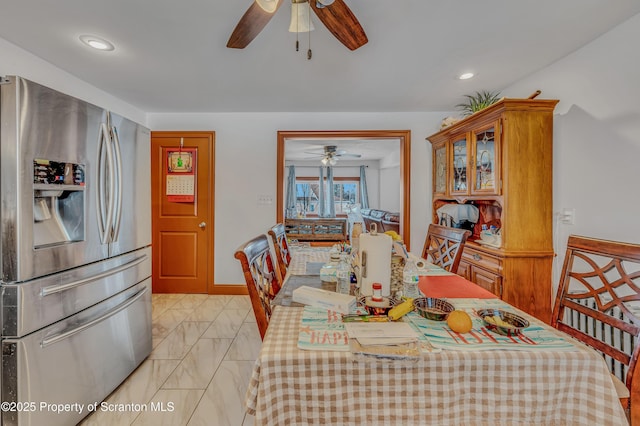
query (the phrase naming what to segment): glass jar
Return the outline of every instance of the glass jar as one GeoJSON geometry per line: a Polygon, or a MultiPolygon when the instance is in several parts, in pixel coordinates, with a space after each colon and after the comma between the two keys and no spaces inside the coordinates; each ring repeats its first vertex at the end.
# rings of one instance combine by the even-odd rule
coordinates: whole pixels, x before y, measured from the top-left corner
{"type": "Polygon", "coordinates": [[[390,292],[391,296],[395,298],[400,298],[403,294],[403,271],[405,264],[405,257],[398,255],[392,255],[391,262],[390,292]]]}
{"type": "Polygon", "coordinates": [[[382,292],[382,284],[380,283],[373,283],[372,285],[373,293],[371,297],[371,301],[376,303],[380,303],[383,301],[382,292]]]}
{"type": "Polygon", "coordinates": [[[350,278],[351,274],[351,269],[350,254],[343,254],[342,256],[336,272],[337,281],[336,292],[343,294],[349,294],[351,286],[350,278]]]}
{"type": "Polygon", "coordinates": [[[320,270],[320,280],[324,282],[337,283],[337,271],[340,261],[340,254],[336,252],[332,252],[330,255],[330,261],[323,265],[320,270]]]}

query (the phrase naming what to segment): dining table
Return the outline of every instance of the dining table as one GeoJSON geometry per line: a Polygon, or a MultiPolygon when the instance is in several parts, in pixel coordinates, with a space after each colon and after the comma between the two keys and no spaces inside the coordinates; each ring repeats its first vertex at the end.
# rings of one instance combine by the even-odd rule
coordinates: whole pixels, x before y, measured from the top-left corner
{"type": "Polygon", "coordinates": [[[329,248],[300,247],[292,250],[292,259],[282,289],[274,301],[273,313],[258,357],[255,363],[246,395],[247,411],[255,416],[256,425],[506,425],[624,425],[628,423],[604,360],[597,352],[500,299],[486,290],[459,276],[430,265],[420,271],[419,289],[423,296],[444,299],[473,318],[473,329],[466,334],[452,332],[445,322],[427,320],[412,312],[402,317],[419,333],[419,356],[395,359],[364,355],[354,350],[339,313],[293,303],[291,296],[293,289],[302,285],[328,289],[332,284],[319,281],[319,267],[328,260],[329,248]],[[477,315],[479,309],[500,309],[517,314],[529,321],[530,325],[520,335],[502,336],[487,330],[477,315]]]}

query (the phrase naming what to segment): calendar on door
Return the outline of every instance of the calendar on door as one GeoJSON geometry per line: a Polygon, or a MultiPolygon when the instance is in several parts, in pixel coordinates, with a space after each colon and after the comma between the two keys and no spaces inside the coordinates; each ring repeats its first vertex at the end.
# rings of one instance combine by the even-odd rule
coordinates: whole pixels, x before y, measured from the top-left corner
{"type": "Polygon", "coordinates": [[[196,149],[180,149],[178,150],[167,150],[167,161],[166,190],[167,200],[171,202],[195,202],[195,171],[196,149]]]}

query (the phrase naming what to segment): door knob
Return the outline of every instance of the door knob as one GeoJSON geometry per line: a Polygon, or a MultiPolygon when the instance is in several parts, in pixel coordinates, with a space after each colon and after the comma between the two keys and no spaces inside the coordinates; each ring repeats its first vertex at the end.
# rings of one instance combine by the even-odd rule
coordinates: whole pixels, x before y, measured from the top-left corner
{"type": "Polygon", "coordinates": [[[206,222],[200,222],[202,223],[198,224],[198,227],[203,229],[204,228],[206,227],[206,222]]]}

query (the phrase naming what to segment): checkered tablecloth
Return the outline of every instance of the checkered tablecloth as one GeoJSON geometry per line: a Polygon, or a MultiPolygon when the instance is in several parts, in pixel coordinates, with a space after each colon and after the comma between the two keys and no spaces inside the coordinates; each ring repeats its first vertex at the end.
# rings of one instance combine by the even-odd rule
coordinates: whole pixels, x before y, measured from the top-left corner
{"type": "Polygon", "coordinates": [[[508,351],[444,351],[422,355],[417,363],[395,363],[383,360],[357,360],[350,352],[298,350],[297,343],[303,308],[277,306],[274,312],[246,394],[247,411],[255,415],[255,425],[359,425],[372,424],[395,425],[623,425],[627,423],[603,359],[591,349],[578,345],[579,350],[570,352],[546,351],[530,352],[508,351]]]}
{"type": "Polygon", "coordinates": [[[308,264],[321,263],[327,263],[330,259],[329,253],[330,247],[304,247],[300,248],[296,247],[291,249],[292,256],[290,264],[286,272],[291,275],[310,275],[311,273],[307,269],[308,264]]]}
{"type": "MultiPolygon", "coordinates": [[[[287,273],[293,275],[304,275],[319,274],[319,271],[309,271],[311,264],[315,270],[319,264],[324,264],[330,260],[330,247],[291,247],[291,261],[287,273]]],[[[424,268],[418,270],[420,276],[445,276],[453,274],[436,265],[426,262],[424,268]]]]}

